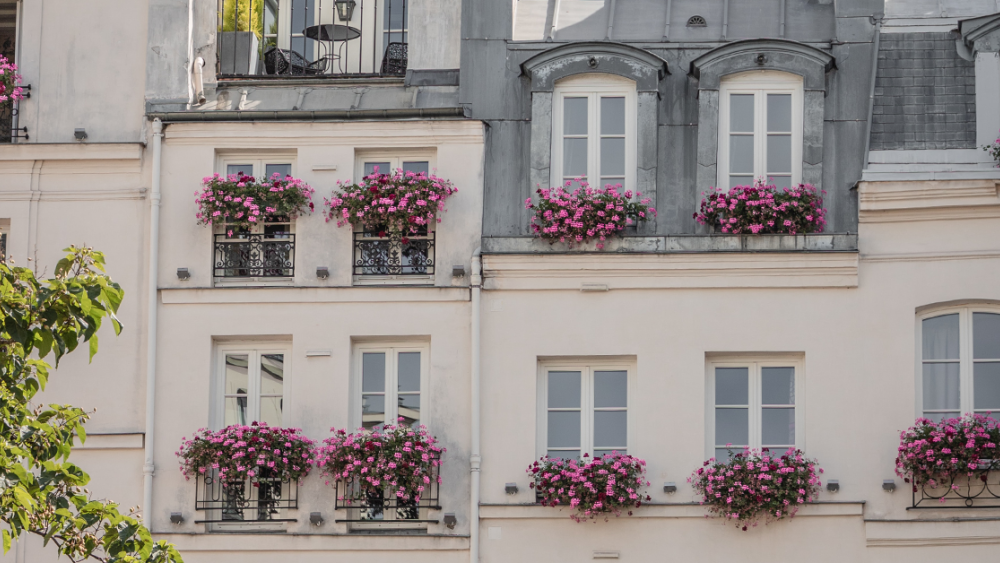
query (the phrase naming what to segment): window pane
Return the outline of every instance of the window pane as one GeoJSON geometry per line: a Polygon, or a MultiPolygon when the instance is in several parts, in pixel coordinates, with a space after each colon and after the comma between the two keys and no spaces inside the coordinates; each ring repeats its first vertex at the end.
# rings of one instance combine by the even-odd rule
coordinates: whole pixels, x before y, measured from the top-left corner
{"type": "Polygon", "coordinates": [[[601,135],[625,135],[625,97],[601,97],[601,135]]]}
{"type": "Polygon", "coordinates": [[[732,135],[730,138],[730,172],[735,173],[754,174],[754,140],[752,136],[746,135],[732,135]]]}
{"type": "Polygon", "coordinates": [[[743,446],[748,444],[749,427],[748,420],[748,409],[744,408],[717,408],[715,415],[715,443],[718,445],[732,444],[738,446],[743,446]]]}
{"type": "Polygon", "coordinates": [[[584,97],[568,97],[564,98],[563,131],[564,135],[586,135],[588,132],[588,98],[584,97]]]}
{"type": "Polygon", "coordinates": [[[385,392],[385,353],[362,353],[362,392],[385,392]]]}
{"type": "Polygon", "coordinates": [[[767,94],[767,130],[770,132],[791,132],[792,125],[791,94],[767,94]]]}
{"type": "Polygon", "coordinates": [[[270,426],[282,426],[282,416],[283,398],[279,396],[275,397],[262,397],[260,407],[260,416],[259,421],[266,423],[270,426]]]}
{"type": "Polygon", "coordinates": [[[729,460],[731,456],[736,454],[742,452],[743,448],[741,447],[734,447],[729,449],[725,448],[715,448],[715,458],[721,462],[725,462],[729,460]]]}
{"type": "Polygon", "coordinates": [[[923,405],[925,410],[950,409],[960,409],[959,394],[960,387],[959,370],[959,363],[953,363],[923,364],[923,405]]]}
{"type": "Polygon", "coordinates": [[[959,315],[955,313],[922,320],[923,359],[959,359],[959,315]]]}
{"type": "Polygon", "coordinates": [[[594,413],[594,448],[624,448],[627,444],[627,411],[598,411],[594,413]]]}
{"type": "Polygon", "coordinates": [[[924,413],[924,417],[929,419],[935,422],[940,422],[946,419],[959,418],[959,411],[954,411],[952,412],[944,412],[928,413],[924,413]]]}
{"type": "Polygon", "coordinates": [[[748,380],[748,368],[742,367],[737,368],[716,368],[715,373],[715,403],[718,405],[746,405],[749,403],[748,396],[749,387],[748,380]]]}
{"type": "Polygon", "coordinates": [[[421,352],[403,352],[398,354],[398,391],[403,392],[415,392],[420,391],[421,352]]]}
{"type": "Polygon", "coordinates": [[[406,0],[385,0],[384,8],[385,12],[383,18],[383,28],[386,30],[397,30],[405,28],[406,18],[409,6],[407,4],[406,0]]]}
{"type": "MultiPolygon", "coordinates": [[[[769,405],[792,405],[795,403],[794,380],[794,368],[790,367],[763,367],[761,375],[762,379],[762,404],[769,405]]],[[[786,442],[777,442],[782,444],[786,442]]]]}
{"type": "Polygon", "coordinates": [[[386,174],[391,172],[391,163],[387,161],[380,162],[365,162],[364,167],[364,176],[368,176],[375,173],[376,171],[381,174],[386,174]]]}
{"type": "Polygon", "coordinates": [[[244,354],[227,354],[225,357],[226,361],[225,390],[225,395],[242,394],[247,394],[249,385],[248,374],[248,355],[244,354]]]}
{"type": "Polygon", "coordinates": [[[241,175],[252,176],[253,174],[253,164],[228,164],[227,167],[227,175],[231,175],[233,174],[238,175],[243,174],[241,175]]]}
{"type": "Polygon", "coordinates": [[[778,188],[787,188],[791,187],[791,179],[790,175],[782,176],[768,175],[768,184],[772,184],[778,188]]]}
{"type": "Polygon", "coordinates": [[[974,364],[974,385],[973,389],[974,399],[974,407],[976,410],[985,409],[995,409],[995,412],[1000,413],[1000,362],[979,362],[974,364]]]}
{"type": "Polygon", "coordinates": [[[587,146],[588,140],[585,138],[566,138],[563,140],[564,146],[564,154],[563,177],[578,177],[587,175],[587,146]]]}
{"type": "Polygon", "coordinates": [[[781,408],[775,409],[767,408],[762,410],[762,445],[790,445],[795,443],[795,408],[781,408]]]}
{"type": "Polygon", "coordinates": [[[278,174],[280,179],[291,175],[292,168],[290,164],[265,164],[265,178],[270,179],[274,174],[278,174]]]}
{"type": "Polygon", "coordinates": [[[429,162],[425,161],[403,161],[402,166],[404,172],[413,172],[418,174],[420,173],[429,174],[429,162]]]}
{"type": "Polygon", "coordinates": [[[732,175],[729,179],[729,188],[740,186],[753,186],[753,175],[732,175]]]}
{"type": "Polygon", "coordinates": [[[753,132],[754,128],[754,94],[732,94],[730,97],[730,132],[753,132]]]}
{"type": "Polygon", "coordinates": [[[791,154],[792,148],[790,135],[768,135],[767,140],[767,173],[774,173],[791,172],[791,167],[792,163],[791,154]]]}
{"type": "Polygon", "coordinates": [[[554,458],[569,459],[580,459],[580,454],[579,450],[549,450],[546,455],[550,458],[554,458]]]}
{"type": "MultiPolygon", "coordinates": [[[[316,17],[317,13],[315,4],[316,0],[292,0],[291,13],[291,32],[294,34],[301,34],[306,27],[316,24],[316,17]]],[[[313,61],[314,47],[315,41],[306,39],[303,37],[293,38],[291,45],[291,49],[304,56],[309,62],[313,61]]]]}
{"type": "Polygon", "coordinates": [[[548,432],[547,441],[548,447],[580,447],[581,420],[580,411],[550,411],[548,414],[548,432]]]}
{"type": "Polygon", "coordinates": [[[600,141],[601,155],[600,159],[601,163],[601,176],[617,176],[625,174],[625,138],[602,138],[600,141]]]}
{"type": "Polygon", "coordinates": [[[595,449],[594,452],[593,458],[596,459],[600,458],[606,455],[612,454],[616,452],[620,454],[627,454],[627,448],[621,447],[622,448],[602,449],[595,449]]]}
{"type": "Polygon", "coordinates": [[[362,420],[364,428],[371,428],[385,422],[385,399],[384,395],[363,395],[362,400],[362,420]]]}
{"type": "Polygon", "coordinates": [[[403,424],[412,425],[420,420],[420,394],[402,394],[398,396],[398,416],[404,419],[403,424]]]}
{"type": "Polygon", "coordinates": [[[281,395],[283,384],[283,354],[265,354],[261,356],[261,395],[281,395]]]}
{"type": "Polygon", "coordinates": [[[550,371],[548,374],[548,408],[579,408],[581,404],[581,372],[575,371],[550,371]]]}
{"type": "Polygon", "coordinates": [[[984,313],[973,313],[973,357],[976,359],[1000,359],[1000,314],[984,313]]]}
{"type": "Polygon", "coordinates": [[[227,426],[235,424],[245,425],[251,422],[247,420],[247,399],[245,395],[239,397],[227,397],[225,400],[225,419],[224,424],[227,426]]]}
{"type": "Polygon", "coordinates": [[[602,408],[627,407],[627,372],[623,370],[619,371],[594,371],[594,408],[602,408]]]}

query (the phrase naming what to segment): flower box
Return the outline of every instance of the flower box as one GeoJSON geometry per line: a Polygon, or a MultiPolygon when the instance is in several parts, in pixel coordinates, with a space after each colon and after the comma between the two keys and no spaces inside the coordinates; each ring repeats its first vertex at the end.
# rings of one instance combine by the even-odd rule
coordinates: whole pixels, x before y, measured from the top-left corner
{"type": "Polygon", "coordinates": [[[20,86],[21,82],[21,76],[17,73],[18,67],[1,54],[0,57],[0,105],[12,103],[23,98],[23,90],[20,86]]]}
{"type": "Polygon", "coordinates": [[[781,188],[758,181],[752,186],[736,186],[725,192],[715,187],[711,192],[703,195],[699,210],[693,216],[700,224],[707,225],[715,232],[723,234],[797,234],[822,232],[826,223],[822,195],[826,191],[820,191],[808,184],[802,184],[789,188],[781,188]]]}
{"type": "Polygon", "coordinates": [[[253,227],[261,224],[268,218],[293,218],[313,212],[312,195],[315,191],[301,180],[288,176],[282,178],[276,172],[271,178],[259,179],[242,174],[216,175],[203,178],[203,190],[195,193],[198,210],[196,217],[201,225],[224,224],[230,237],[236,232],[249,230],[253,227]]]}
{"type": "Polygon", "coordinates": [[[440,216],[445,210],[445,201],[458,190],[447,180],[424,173],[405,172],[401,169],[381,174],[377,169],[357,184],[338,183],[338,189],[329,200],[324,200],[327,207],[327,221],[334,220],[338,227],[348,225],[359,227],[366,232],[378,234],[383,237],[387,234],[417,234],[426,233],[431,225],[442,220],[440,216]]]}
{"type": "Polygon", "coordinates": [[[567,506],[576,510],[570,516],[574,521],[581,522],[604,517],[606,521],[609,515],[620,516],[623,511],[632,516],[632,509],[640,507],[643,500],[650,501],[650,496],[641,494],[641,489],[650,485],[644,478],[646,462],[636,457],[616,452],[592,459],[586,454],[583,460],[542,457],[526,470],[533,480],[530,486],[535,492],[539,503],[546,506],[567,506]]]}
{"type": "Polygon", "coordinates": [[[536,190],[540,200],[536,204],[530,198],[525,201],[525,208],[533,212],[531,227],[535,235],[552,243],[565,243],[570,247],[595,241],[595,250],[604,250],[606,239],[634,230],[638,222],[644,222],[656,215],[655,209],[648,206],[651,200],[636,192],[635,196],[638,201],[634,201],[632,191],[618,192],[620,186],[608,186],[604,188],[591,187],[584,181],[577,180],[578,187],[571,192],[566,189],[572,187],[572,182],[567,182],[565,186],[536,190]]]}

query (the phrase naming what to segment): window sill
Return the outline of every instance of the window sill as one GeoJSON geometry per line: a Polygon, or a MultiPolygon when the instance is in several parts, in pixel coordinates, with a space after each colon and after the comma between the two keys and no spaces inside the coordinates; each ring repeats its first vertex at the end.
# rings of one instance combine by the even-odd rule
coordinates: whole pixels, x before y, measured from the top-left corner
{"type": "Polygon", "coordinates": [[[643,254],[718,253],[793,252],[858,252],[858,234],[848,233],[819,233],[798,235],[735,235],[719,234],[697,235],[635,236],[612,237],[606,241],[604,250],[597,250],[595,241],[570,248],[564,243],[553,244],[533,236],[509,237],[483,237],[482,250],[484,254],[581,254],[585,253],[608,254],[612,253],[643,254]]]}
{"type": "MultiPolygon", "coordinates": [[[[537,504],[480,504],[480,514],[482,519],[567,519],[573,509],[566,507],[550,507],[537,504]]],[[[682,503],[644,503],[641,507],[633,509],[633,518],[694,518],[705,519],[708,509],[696,502],[682,503]]],[[[863,516],[864,501],[849,502],[821,502],[809,503],[801,507],[795,517],[863,516]]]]}
{"type": "Polygon", "coordinates": [[[353,285],[358,286],[432,286],[434,283],[434,276],[428,275],[402,275],[398,276],[390,275],[383,276],[373,275],[360,276],[356,275],[353,278],[353,285]]]}
{"type": "Polygon", "coordinates": [[[245,278],[214,278],[214,287],[290,287],[294,285],[294,279],[290,277],[274,278],[262,278],[249,277],[245,278]]]}

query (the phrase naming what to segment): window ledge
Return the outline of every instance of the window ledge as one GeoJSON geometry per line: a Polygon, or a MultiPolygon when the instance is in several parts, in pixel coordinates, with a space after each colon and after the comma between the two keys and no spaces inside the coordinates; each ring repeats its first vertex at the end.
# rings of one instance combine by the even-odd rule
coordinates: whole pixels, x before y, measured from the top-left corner
{"type": "Polygon", "coordinates": [[[919,547],[1000,544],[1000,534],[996,518],[958,518],[944,519],[937,518],[924,520],[920,519],[904,520],[865,520],[866,543],[868,547],[919,547]]]}
{"type": "Polygon", "coordinates": [[[855,252],[859,249],[857,235],[852,233],[819,234],[796,235],[726,235],[722,234],[696,235],[636,236],[614,237],[606,240],[604,250],[596,250],[596,241],[570,248],[564,243],[552,244],[534,236],[508,237],[484,237],[482,241],[483,254],[578,254],[590,252],[605,255],[612,253],[657,254],[685,253],[778,252],[855,252]]]}
{"type": "MultiPolygon", "coordinates": [[[[480,504],[480,514],[482,519],[567,519],[573,510],[568,507],[549,507],[538,504],[480,504]]],[[[707,508],[696,502],[687,503],[644,503],[643,506],[632,510],[634,518],[697,518],[704,519],[708,513],[707,508]]],[[[840,516],[862,516],[865,502],[861,501],[855,502],[820,502],[807,504],[800,509],[795,517],[840,516]]],[[[621,518],[627,518],[624,514],[621,518]]]]}
{"type": "Polygon", "coordinates": [[[251,278],[215,278],[214,287],[289,287],[294,286],[294,278],[286,277],[288,278],[271,278],[267,279],[251,278]]]}
{"type": "Polygon", "coordinates": [[[368,552],[381,551],[403,552],[412,551],[468,551],[470,538],[466,535],[409,534],[357,534],[313,533],[305,534],[293,533],[273,534],[267,533],[251,534],[240,532],[227,533],[223,532],[185,534],[185,533],[155,533],[157,540],[162,539],[175,544],[181,552],[187,554],[200,553],[210,560],[216,554],[270,552],[364,551],[368,552]]]}
{"type": "Polygon", "coordinates": [[[377,275],[363,276],[354,275],[353,278],[353,286],[434,286],[434,276],[430,275],[404,275],[396,276],[392,275],[380,276],[377,275]]]}

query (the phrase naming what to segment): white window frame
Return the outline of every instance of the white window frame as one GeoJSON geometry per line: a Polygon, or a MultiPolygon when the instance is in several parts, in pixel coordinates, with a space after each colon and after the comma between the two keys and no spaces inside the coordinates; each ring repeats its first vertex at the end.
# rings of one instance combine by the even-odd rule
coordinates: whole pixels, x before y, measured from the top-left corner
{"type": "MultiPolygon", "coordinates": [[[[960,399],[958,417],[963,416],[967,413],[982,413],[993,412],[999,420],[1000,414],[996,409],[974,409],[974,369],[973,346],[973,313],[1000,314],[1000,304],[970,304],[961,306],[936,307],[922,311],[916,316],[915,375],[915,410],[918,418],[924,416],[923,399],[923,348],[922,329],[924,320],[951,314],[959,314],[959,356],[960,384],[959,395],[960,399]]],[[[984,358],[978,361],[989,361],[984,358]]]]}
{"type": "MultiPolygon", "coordinates": [[[[548,449],[547,439],[548,403],[548,371],[581,371],[581,431],[580,452],[581,460],[585,453],[589,455],[588,459],[593,459],[594,453],[593,439],[594,409],[593,375],[595,371],[627,371],[626,420],[627,427],[626,446],[628,454],[635,455],[636,434],[638,427],[635,421],[636,363],[634,359],[617,358],[611,359],[564,358],[539,360],[537,371],[536,406],[536,459],[547,455],[548,449]]],[[[617,408],[608,410],[621,410],[617,408]]]]}
{"type": "MultiPolygon", "coordinates": [[[[806,446],[805,417],[806,395],[805,359],[799,355],[715,355],[706,362],[706,383],[705,406],[706,417],[705,446],[706,458],[715,457],[716,444],[715,419],[716,402],[715,391],[715,368],[749,368],[748,423],[748,446],[757,449],[762,447],[762,402],[761,368],[770,367],[792,367],[795,371],[795,448],[805,451],[806,446]]],[[[743,446],[733,446],[734,453],[742,451],[743,446]]],[[[717,447],[725,447],[724,443],[717,447]]]]}
{"type": "Polygon", "coordinates": [[[622,185],[622,191],[629,190],[635,192],[637,169],[637,96],[636,83],[626,78],[602,73],[589,73],[565,78],[556,83],[553,91],[552,114],[550,186],[562,186],[564,182],[563,177],[564,99],[568,97],[588,97],[588,169],[585,179],[591,186],[604,188],[600,172],[600,97],[625,97],[625,180],[622,185]]]}
{"type": "Polygon", "coordinates": [[[803,101],[803,78],[798,75],[779,71],[755,70],[735,74],[723,78],[720,84],[717,186],[725,190],[729,190],[729,176],[730,94],[755,94],[754,157],[754,179],[766,179],[767,163],[767,94],[791,94],[792,98],[791,165],[791,186],[799,184],[802,180],[803,120],[804,116],[803,101]]]}

